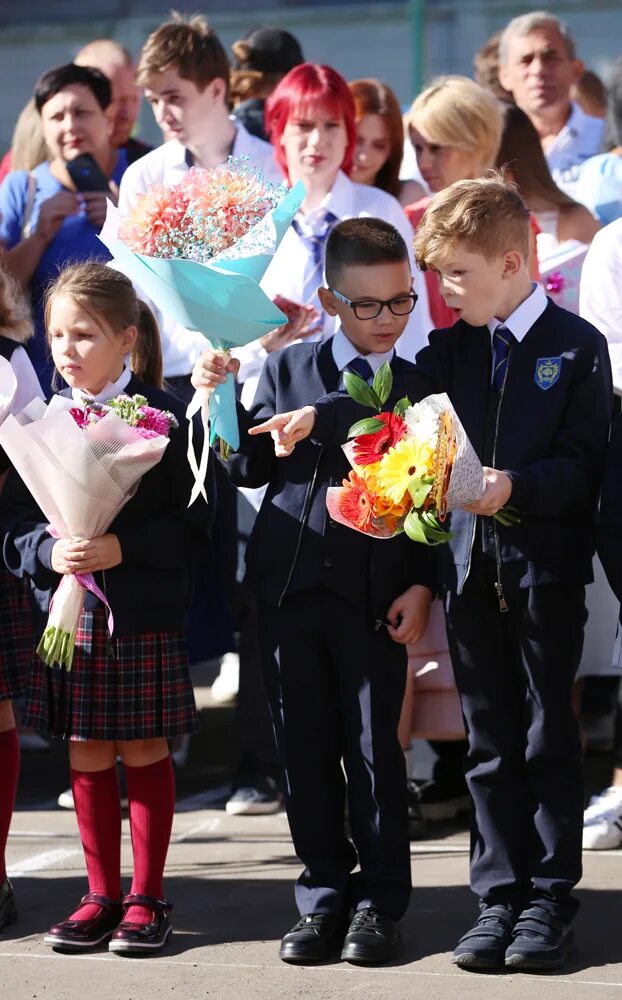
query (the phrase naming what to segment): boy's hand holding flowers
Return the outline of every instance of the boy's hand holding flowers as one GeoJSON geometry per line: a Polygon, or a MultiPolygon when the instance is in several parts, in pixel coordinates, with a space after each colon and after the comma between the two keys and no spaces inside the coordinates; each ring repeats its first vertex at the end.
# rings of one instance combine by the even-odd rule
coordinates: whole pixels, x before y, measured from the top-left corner
{"type": "Polygon", "coordinates": [[[122,562],[122,551],[117,535],[110,533],[91,539],[78,540],[69,538],[60,538],[53,546],[51,558],[52,567],[56,572],[64,575],[93,573],[113,568],[122,562]]]}
{"type": "Polygon", "coordinates": [[[484,491],[480,499],[470,504],[463,506],[465,510],[478,515],[487,516],[493,516],[509,503],[512,491],[512,481],[507,472],[501,471],[488,467],[484,467],[484,491]]]}

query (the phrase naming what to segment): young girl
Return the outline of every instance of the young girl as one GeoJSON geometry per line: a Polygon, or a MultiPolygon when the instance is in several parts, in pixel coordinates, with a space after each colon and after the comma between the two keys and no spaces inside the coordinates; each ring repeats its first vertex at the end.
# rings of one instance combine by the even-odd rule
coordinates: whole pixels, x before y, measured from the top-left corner
{"type": "MultiPolygon", "coordinates": [[[[28,673],[32,658],[33,641],[30,610],[25,585],[10,574],[2,564],[0,568],[0,932],[16,920],[17,912],[12,886],[6,875],[5,851],[13,810],[19,772],[19,741],[11,701],[25,693],[28,673]]],[[[11,408],[16,414],[41,391],[34,369],[22,344],[32,335],[33,329],[28,305],[6,272],[0,268],[0,355],[10,362],[19,384],[11,408]]],[[[8,460],[0,449],[0,484],[8,467],[8,460]]]]}
{"type": "Polygon", "coordinates": [[[504,102],[500,105],[503,117],[503,129],[496,161],[497,167],[505,169],[517,185],[522,197],[534,216],[538,226],[537,253],[540,271],[547,269],[547,259],[556,254],[561,244],[571,241],[588,245],[600,227],[600,223],[585,206],[575,201],[557,186],[551,174],[536,130],[529,118],[520,108],[509,102],[504,102]]]}
{"type": "MultiPolygon", "coordinates": [[[[112,937],[109,948],[122,953],[149,952],[162,947],[171,932],[170,905],[163,897],[162,878],[174,811],[174,780],[167,739],[194,730],[197,714],[187,667],[184,628],[191,554],[207,530],[207,509],[198,502],[187,509],[191,479],[186,456],[186,436],[182,428],[173,431],[161,462],[144,476],[136,492],[103,536],[87,540],[51,539],[44,518],[15,474],[9,478],[5,499],[5,556],[11,572],[28,577],[40,610],[45,616],[61,574],[92,573],[110,603],[115,623],[113,636],[108,635],[106,610],[88,595],[80,622],[71,672],[38,664],[33,673],[26,723],[41,731],[68,739],[73,794],[88,875],[89,891],[72,914],[51,929],[44,941],[54,947],[75,950],[92,947],[112,937]],[[120,755],[126,774],[134,865],[131,893],[122,899],[120,879],[121,812],[115,760],[120,755]]],[[[103,403],[122,393],[144,395],[152,407],[173,411],[182,425],[184,407],[160,389],[162,369],[157,326],[146,306],[137,300],[129,278],[96,262],[73,266],[62,272],[46,299],[46,326],[55,367],[70,388],[64,391],[83,406],[83,392],[103,403]],[[129,353],[133,371],[125,366],[129,353]]]]}

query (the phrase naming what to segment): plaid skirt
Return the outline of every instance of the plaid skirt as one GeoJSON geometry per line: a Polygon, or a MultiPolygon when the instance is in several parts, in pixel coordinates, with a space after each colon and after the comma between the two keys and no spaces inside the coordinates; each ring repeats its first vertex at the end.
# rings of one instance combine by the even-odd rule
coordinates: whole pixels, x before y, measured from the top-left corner
{"type": "Polygon", "coordinates": [[[0,567],[0,701],[16,698],[26,693],[33,660],[34,642],[31,611],[28,599],[28,581],[16,579],[5,567],[0,567]]]}
{"type": "Polygon", "coordinates": [[[23,724],[46,734],[74,740],[127,740],[172,737],[193,732],[197,727],[197,715],[183,634],[175,632],[152,632],[111,638],[108,634],[105,611],[98,609],[92,612],[83,612],[80,620],[71,671],[47,666],[38,659],[33,668],[23,724]]]}

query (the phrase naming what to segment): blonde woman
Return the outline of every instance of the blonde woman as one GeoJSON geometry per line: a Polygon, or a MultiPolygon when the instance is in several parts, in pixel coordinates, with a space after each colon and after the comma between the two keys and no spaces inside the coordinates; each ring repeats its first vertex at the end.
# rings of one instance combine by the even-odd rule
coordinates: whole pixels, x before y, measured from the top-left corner
{"type": "MultiPolygon", "coordinates": [[[[437,79],[417,97],[406,116],[406,123],[410,139],[415,151],[420,172],[432,195],[459,180],[476,178],[494,165],[501,139],[502,117],[498,102],[494,95],[468,78],[461,76],[444,76],[437,79]]],[[[433,325],[438,328],[453,325],[457,316],[445,304],[440,294],[437,279],[433,272],[425,273],[433,325]]],[[[415,231],[431,199],[428,196],[407,207],[405,211],[415,231]]]]}

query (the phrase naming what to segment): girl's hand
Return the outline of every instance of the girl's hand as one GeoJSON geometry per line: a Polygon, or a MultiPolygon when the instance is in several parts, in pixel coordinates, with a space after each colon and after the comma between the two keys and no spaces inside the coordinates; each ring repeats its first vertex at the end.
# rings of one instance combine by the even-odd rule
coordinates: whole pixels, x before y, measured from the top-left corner
{"type": "Polygon", "coordinates": [[[322,327],[319,323],[320,314],[314,306],[307,306],[293,302],[281,296],[275,296],[274,303],[288,316],[288,322],[284,325],[276,328],[260,339],[260,343],[268,353],[284,348],[299,339],[304,339],[319,331],[322,327]]]}
{"type": "Polygon", "coordinates": [[[228,372],[232,374],[236,379],[240,366],[239,360],[230,357],[225,353],[207,347],[195,363],[191,378],[192,385],[196,389],[204,388],[211,392],[219,385],[225,383],[228,372]]]}
{"type": "Polygon", "coordinates": [[[122,553],[120,543],[117,536],[113,534],[106,534],[95,539],[87,540],[59,539],[53,547],[51,560],[53,570],[64,575],[77,573],[82,574],[91,573],[112,568],[122,563],[122,553]]]}

